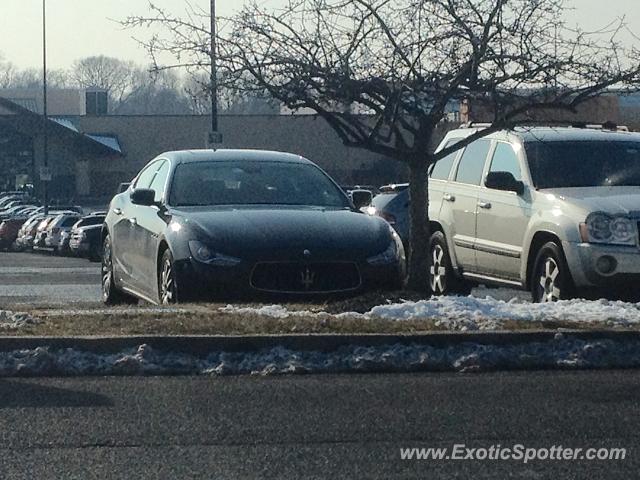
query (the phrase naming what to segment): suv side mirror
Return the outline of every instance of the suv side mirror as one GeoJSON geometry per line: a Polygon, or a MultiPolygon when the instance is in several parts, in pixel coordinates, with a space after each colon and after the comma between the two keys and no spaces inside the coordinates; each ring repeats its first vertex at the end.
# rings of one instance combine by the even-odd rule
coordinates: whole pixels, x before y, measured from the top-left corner
{"type": "Polygon", "coordinates": [[[512,191],[520,195],[524,192],[524,183],[515,179],[515,178],[511,172],[499,171],[494,171],[487,174],[485,181],[485,185],[487,188],[505,191],[512,191]]]}
{"type": "Polygon", "coordinates": [[[155,205],[155,191],[150,189],[135,189],[130,195],[131,202],[136,205],[149,206],[155,205]]]}
{"type": "Polygon", "coordinates": [[[372,192],[368,190],[363,189],[359,190],[354,190],[350,192],[350,196],[352,201],[354,205],[358,210],[363,207],[371,204],[373,197],[372,192]]]}

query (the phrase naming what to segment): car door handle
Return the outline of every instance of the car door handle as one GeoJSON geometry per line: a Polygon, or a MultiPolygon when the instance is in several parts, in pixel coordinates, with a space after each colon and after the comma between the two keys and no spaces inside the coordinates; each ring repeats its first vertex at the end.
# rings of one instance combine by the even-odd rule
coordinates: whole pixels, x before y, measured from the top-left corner
{"type": "Polygon", "coordinates": [[[454,196],[450,194],[446,193],[443,195],[443,199],[446,201],[451,202],[455,202],[455,196],[454,196]]]}
{"type": "Polygon", "coordinates": [[[137,219],[135,218],[129,218],[129,223],[134,226],[137,225],[137,219]]]}
{"type": "Polygon", "coordinates": [[[121,209],[116,207],[116,208],[113,209],[113,213],[117,215],[122,215],[122,211],[121,209]]]}
{"type": "Polygon", "coordinates": [[[482,202],[482,201],[477,203],[480,208],[487,209],[491,209],[492,206],[491,203],[487,202],[482,202]]]}

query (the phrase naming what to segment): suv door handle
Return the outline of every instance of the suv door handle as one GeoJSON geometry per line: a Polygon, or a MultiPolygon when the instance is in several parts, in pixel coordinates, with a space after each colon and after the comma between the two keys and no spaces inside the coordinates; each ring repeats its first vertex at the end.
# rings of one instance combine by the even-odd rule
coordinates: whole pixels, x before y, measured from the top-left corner
{"type": "Polygon", "coordinates": [[[117,215],[122,215],[122,211],[121,209],[116,207],[116,208],[113,209],[113,213],[117,215]]]}
{"type": "Polygon", "coordinates": [[[491,203],[487,202],[482,202],[482,201],[477,203],[480,208],[487,209],[491,209],[492,206],[491,203]]]}
{"type": "Polygon", "coordinates": [[[129,221],[130,224],[135,226],[136,224],[137,226],[137,222],[136,218],[130,218],[129,221]]]}
{"type": "Polygon", "coordinates": [[[452,195],[448,193],[446,193],[443,195],[443,199],[446,201],[451,202],[455,202],[455,196],[452,195]]]}

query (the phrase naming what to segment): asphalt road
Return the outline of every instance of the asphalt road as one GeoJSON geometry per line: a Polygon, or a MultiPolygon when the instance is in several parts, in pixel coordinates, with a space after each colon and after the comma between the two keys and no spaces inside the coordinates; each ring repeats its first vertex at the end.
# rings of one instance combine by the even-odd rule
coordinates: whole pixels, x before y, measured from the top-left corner
{"type": "MultiPolygon", "coordinates": [[[[98,263],[92,263],[84,259],[57,256],[45,253],[24,253],[0,252],[0,307],[11,308],[42,306],[67,306],[71,304],[98,305],[100,301],[100,267],[98,263]]],[[[473,291],[474,295],[482,297],[489,295],[498,299],[508,300],[514,297],[528,300],[530,296],[527,292],[505,289],[492,289],[478,288],[473,291]]]]}
{"type": "Polygon", "coordinates": [[[57,256],[46,253],[28,253],[0,252],[0,306],[18,306],[25,304],[30,306],[47,305],[67,305],[71,303],[98,303],[100,299],[100,267],[98,263],[92,263],[85,259],[70,257],[57,256]]]}
{"type": "Polygon", "coordinates": [[[399,478],[532,479],[637,478],[640,467],[640,377],[637,371],[584,372],[516,372],[481,374],[331,375],[272,377],[183,377],[148,378],[0,379],[0,475],[3,480],[59,478],[96,479],[116,478],[305,479],[384,479],[399,478]],[[626,447],[627,458],[616,461],[535,461],[526,465],[514,461],[480,460],[400,460],[400,447],[451,447],[458,443],[472,447],[509,446],[520,443],[528,447],[626,447]]]}

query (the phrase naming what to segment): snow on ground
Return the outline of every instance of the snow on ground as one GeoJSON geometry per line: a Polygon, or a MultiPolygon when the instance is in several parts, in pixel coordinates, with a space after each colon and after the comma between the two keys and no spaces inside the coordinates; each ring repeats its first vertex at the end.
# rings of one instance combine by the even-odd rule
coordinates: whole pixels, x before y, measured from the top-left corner
{"type": "MultiPolygon", "coordinates": [[[[504,321],[509,320],[526,322],[537,321],[557,321],[579,323],[600,324],[604,327],[622,327],[640,323],[640,304],[619,301],[599,300],[593,301],[577,299],[544,304],[533,304],[517,298],[506,301],[487,296],[483,298],[470,296],[466,297],[447,296],[414,302],[410,301],[399,303],[376,306],[364,314],[348,312],[337,315],[371,318],[375,317],[392,320],[434,319],[437,326],[452,330],[493,330],[502,328],[504,321]]],[[[293,311],[279,305],[272,305],[254,308],[229,305],[219,310],[229,313],[266,315],[271,317],[284,318],[295,316],[311,316],[330,315],[323,312],[293,311]]]]}
{"type": "Polygon", "coordinates": [[[483,345],[468,343],[446,347],[398,344],[374,347],[345,346],[333,352],[294,351],[279,347],[256,352],[213,352],[202,359],[191,355],[159,352],[146,345],[116,354],[104,355],[68,349],[56,350],[45,348],[0,353],[0,376],[53,375],[155,375],[178,374],[203,375],[235,375],[242,374],[267,375],[301,373],[375,372],[384,371],[455,371],[466,372],[499,369],[546,368],[611,368],[640,366],[640,342],[618,342],[609,340],[583,341],[557,334],[555,339],[548,342],[513,345],[483,345]]]}
{"type": "Polygon", "coordinates": [[[33,317],[26,313],[15,312],[0,310],[0,331],[5,330],[17,330],[26,327],[30,327],[42,322],[42,320],[33,317]]]}
{"type": "Polygon", "coordinates": [[[533,321],[557,321],[581,323],[601,323],[605,326],[627,326],[640,323],[640,304],[618,301],[600,300],[592,301],[577,299],[541,304],[527,303],[514,299],[509,301],[497,300],[489,296],[482,298],[481,297],[439,297],[422,301],[378,306],[373,308],[367,315],[390,319],[403,320],[421,318],[434,318],[441,325],[451,329],[458,329],[465,326],[469,329],[491,329],[499,327],[502,321],[509,320],[528,322],[533,321]]]}
{"type": "Polygon", "coordinates": [[[287,318],[293,316],[314,316],[318,314],[306,311],[291,311],[280,305],[266,305],[258,308],[248,307],[239,307],[232,305],[226,305],[228,306],[219,308],[219,311],[224,313],[239,314],[250,314],[266,316],[276,318],[287,318]]]}

